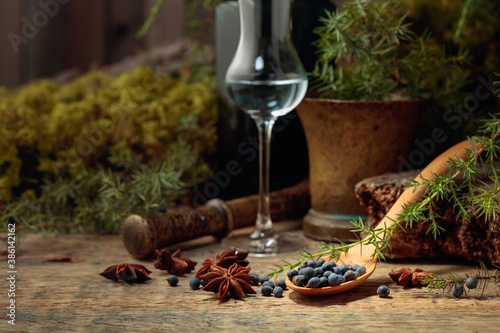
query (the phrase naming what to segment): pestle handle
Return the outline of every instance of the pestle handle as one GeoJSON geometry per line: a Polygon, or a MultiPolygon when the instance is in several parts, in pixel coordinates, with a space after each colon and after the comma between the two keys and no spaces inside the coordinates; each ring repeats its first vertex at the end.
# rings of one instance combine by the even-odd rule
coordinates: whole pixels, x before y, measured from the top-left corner
{"type": "MultiPolygon", "coordinates": [[[[218,199],[212,199],[203,206],[196,208],[181,208],[169,209],[164,215],[152,217],[136,215],[129,216],[124,222],[122,228],[122,236],[125,247],[132,256],[139,259],[146,257],[154,253],[154,250],[173,244],[209,235],[222,237],[232,230],[255,225],[258,206],[258,194],[245,197],[226,201],[218,199]]],[[[302,218],[310,207],[309,184],[307,179],[294,186],[270,193],[271,215],[274,221],[302,218]]]]}

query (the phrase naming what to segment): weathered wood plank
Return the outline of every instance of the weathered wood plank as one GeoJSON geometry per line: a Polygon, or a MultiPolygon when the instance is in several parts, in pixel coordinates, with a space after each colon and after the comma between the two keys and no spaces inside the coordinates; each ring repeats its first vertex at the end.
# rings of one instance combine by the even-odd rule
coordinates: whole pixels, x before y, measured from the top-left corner
{"type": "Polygon", "coordinates": [[[111,3],[106,1],[94,0],[88,0],[86,1],[71,1],[66,5],[65,30],[66,31],[65,40],[66,50],[65,48],[66,61],[65,66],[68,68],[77,67],[86,70],[91,66],[96,67],[109,63],[110,50],[105,47],[110,40],[109,23],[106,19],[107,11],[110,7],[111,3]]]}
{"type": "Polygon", "coordinates": [[[25,47],[24,57],[21,59],[22,63],[21,68],[21,82],[24,83],[36,78],[47,77],[64,69],[64,35],[65,31],[64,26],[64,15],[65,5],[56,2],[44,1],[23,1],[24,7],[24,14],[37,30],[36,34],[25,47]],[[42,8],[41,4],[46,4],[42,8]]]}
{"type": "Polygon", "coordinates": [[[17,1],[0,1],[0,85],[4,85],[8,87],[12,87],[17,85],[21,82],[20,53],[22,52],[25,45],[21,30],[21,23],[20,18],[22,11],[22,3],[17,1]]]}
{"type": "Polygon", "coordinates": [[[187,25],[185,18],[185,2],[181,0],[172,0],[166,1],[159,13],[156,21],[148,35],[142,40],[137,40],[134,35],[145,20],[154,1],[128,0],[117,0],[109,1],[90,0],[82,1],[0,1],[0,65],[0,85],[14,87],[40,77],[51,76],[66,69],[76,68],[86,70],[114,62],[136,53],[141,49],[151,49],[157,46],[175,43],[186,37],[187,25]],[[14,41],[9,40],[9,33],[15,33],[17,37],[11,37],[14,41]]]}
{"type": "Polygon", "coordinates": [[[111,19],[110,27],[111,31],[110,42],[107,46],[110,50],[110,62],[116,62],[130,55],[139,50],[139,46],[141,45],[141,41],[136,39],[135,35],[144,21],[142,13],[143,4],[141,0],[111,0],[110,21],[111,19]]]}
{"type": "MultiPolygon", "coordinates": [[[[188,282],[195,272],[180,278],[178,287],[170,287],[166,280],[168,273],[154,269],[152,261],[137,261],[130,257],[118,236],[71,235],[59,236],[35,234],[25,237],[17,244],[16,309],[16,329],[24,331],[55,331],[60,330],[83,331],[202,331],[237,330],[242,332],[257,331],[310,331],[341,326],[363,331],[412,329],[418,331],[488,331],[500,325],[500,289],[492,283],[481,297],[478,292],[459,299],[445,295],[438,291],[429,293],[424,288],[405,289],[393,283],[388,275],[390,271],[404,267],[419,268],[442,274],[452,271],[459,273],[475,273],[475,268],[470,265],[427,260],[395,261],[379,264],[374,274],[363,284],[347,293],[326,297],[309,297],[287,290],[282,298],[265,297],[258,293],[243,300],[230,299],[218,301],[213,293],[190,289],[188,282]],[[139,262],[152,270],[152,280],[142,284],[129,284],[108,280],[98,275],[108,266],[125,262],[130,263],[139,262]],[[376,296],[376,288],[385,283],[391,288],[391,298],[383,299],[376,296]],[[39,262],[42,259],[55,256],[71,256],[74,262],[68,263],[39,262]]],[[[198,261],[197,270],[204,259],[213,257],[222,250],[212,237],[204,237],[196,240],[180,244],[182,255],[198,261]]],[[[259,274],[268,273],[273,264],[281,264],[280,258],[288,260],[300,253],[290,253],[277,258],[249,258],[253,273],[259,274]]],[[[1,304],[6,307],[8,283],[3,278],[0,282],[1,304]]],[[[12,331],[5,317],[0,322],[0,331],[12,331]]],[[[6,257],[3,256],[0,264],[2,275],[6,274],[6,257]]],[[[309,240],[309,249],[314,250],[315,243],[309,240]]]]}

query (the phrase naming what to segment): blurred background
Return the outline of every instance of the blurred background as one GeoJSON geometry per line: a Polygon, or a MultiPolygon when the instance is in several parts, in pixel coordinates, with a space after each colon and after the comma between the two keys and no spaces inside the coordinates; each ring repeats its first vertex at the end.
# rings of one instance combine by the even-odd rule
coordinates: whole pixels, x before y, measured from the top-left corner
{"type": "Polygon", "coordinates": [[[188,23],[186,19],[189,3],[184,0],[167,0],[159,10],[156,19],[149,32],[141,40],[137,39],[135,35],[146,19],[155,1],[151,0],[67,0],[63,1],[49,0],[23,0],[19,1],[0,1],[0,85],[14,87],[40,77],[52,76],[70,68],[75,68],[83,71],[115,62],[143,50],[148,50],[156,46],[172,44],[187,37],[188,23]]]}
{"type": "MultiPolygon", "coordinates": [[[[131,179],[126,166],[133,170],[147,165],[152,168],[160,158],[170,157],[167,146],[184,147],[173,141],[171,133],[188,133],[187,128],[198,136],[199,141],[183,154],[198,153],[210,168],[197,170],[201,164],[197,159],[188,167],[182,165],[175,168],[190,170],[182,180],[187,185],[217,184],[217,177],[231,161],[236,161],[243,171],[215,191],[200,187],[205,200],[213,197],[232,198],[257,192],[258,177],[257,158],[250,159],[239,148],[249,149],[257,131],[252,120],[228,101],[220,80],[237,44],[239,31],[236,1],[212,0],[30,0],[0,1],[0,137],[0,194],[0,205],[21,200],[35,192],[35,196],[73,203],[79,200],[73,179],[84,172],[98,173],[100,178],[92,186],[95,190],[88,198],[88,203],[102,205],[92,217],[105,211],[118,221],[131,212],[127,205],[138,198],[100,192],[102,182],[109,181],[105,172],[111,166],[126,182],[131,179]],[[142,108],[127,104],[128,124],[134,131],[106,135],[104,139],[93,147],[100,155],[86,156],[84,167],[68,163],[67,155],[75,152],[102,121],[110,121],[115,126],[124,120],[111,113],[116,106],[130,102],[128,93],[149,78],[149,72],[132,72],[141,65],[171,75],[176,81],[153,90],[142,108]],[[147,21],[153,23],[140,39],[136,37],[138,32],[147,21]],[[42,185],[48,183],[63,194],[54,199],[51,194],[58,192],[42,185]],[[136,155],[141,154],[143,165],[131,163],[136,155]],[[165,114],[172,128],[157,121],[165,114]],[[35,83],[40,78],[50,78],[50,83],[35,83]],[[203,103],[193,104],[200,95],[206,97],[203,103]],[[46,141],[51,135],[54,142],[49,147],[46,141]],[[177,94],[170,99],[166,98],[168,91],[177,94]],[[114,78],[101,78],[101,74],[111,74],[114,78]],[[87,110],[87,103],[100,106],[87,110]],[[227,6],[218,12],[216,8],[223,3],[227,6]],[[87,74],[93,70],[98,71],[97,77],[87,74]],[[198,116],[199,124],[192,120],[198,116]]],[[[427,110],[418,129],[417,138],[428,138],[432,129],[449,127],[441,115],[454,103],[461,103],[476,90],[478,75],[487,76],[500,71],[500,4],[495,0],[400,0],[401,5],[408,9],[413,30],[419,34],[428,29],[437,41],[453,50],[464,46],[470,50],[470,80],[461,92],[438,106],[427,110]]],[[[306,141],[298,116],[293,112],[277,121],[273,138],[271,164],[271,189],[278,189],[295,184],[308,175],[308,162],[306,141]]],[[[311,43],[318,37],[312,32],[319,23],[318,18],[341,4],[342,0],[294,0],[292,37],[300,57],[307,71],[313,70],[316,55],[311,43]]],[[[460,129],[450,132],[450,140],[436,149],[430,160],[453,142],[475,131],[478,121],[497,108],[497,99],[493,97],[485,101],[460,129]]],[[[192,195],[186,199],[186,191],[183,187],[171,201],[168,187],[148,208],[147,212],[161,212],[179,202],[193,203],[192,195]]],[[[61,219],[88,220],[85,210],[71,208],[70,212],[61,209],[61,219]]],[[[41,221],[54,215],[53,211],[45,212],[41,209],[33,214],[33,221],[41,221]]],[[[117,231],[118,222],[105,231],[117,231]]],[[[18,206],[11,206],[13,217],[18,206]]],[[[84,191],[91,186],[82,182],[84,191]]],[[[128,189],[129,193],[135,193],[136,189],[128,189]]],[[[111,219],[107,214],[102,220],[111,219]]]]}

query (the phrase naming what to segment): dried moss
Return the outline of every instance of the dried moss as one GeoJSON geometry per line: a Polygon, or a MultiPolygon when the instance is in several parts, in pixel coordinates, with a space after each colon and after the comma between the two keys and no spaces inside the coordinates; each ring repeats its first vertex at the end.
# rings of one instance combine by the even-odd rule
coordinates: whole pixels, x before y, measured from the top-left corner
{"type": "MultiPolygon", "coordinates": [[[[36,226],[38,222],[33,216],[66,216],[70,224],[90,216],[79,212],[90,210],[95,215],[107,210],[106,205],[122,201],[122,205],[131,204],[137,208],[124,207],[118,215],[131,211],[149,213],[160,205],[167,206],[185,194],[185,189],[196,185],[207,177],[210,171],[204,160],[215,152],[216,136],[215,121],[217,117],[216,93],[210,87],[210,77],[198,82],[155,73],[148,68],[140,67],[114,78],[99,72],[89,73],[66,85],[59,85],[47,80],[33,82],[15,91],[0,90],[0,149],[3,153],[0,157],[0,200],[6,208],[7,214],[2,218],[13,217],[23,224],[36,226]],[[107,178],[128,187],[146,174],[153,175],[154,171],[165,172],[163,181],[170,183],[154,198],[147,194],[152,190],[146,183],[134,188],[146,199],[141,202],[134,203],[129,194],[125,192],[109,201],[104,194],[110,185],[102,184],[107,178]],[[18,216],[16,205],[38,199],[34,213],[27,216],[18,216]],[[68,192],[68,186],[83,192],[78,194],[68,192]],[[39,208],[48,204],[52,205],[51,210],[39,208]],[[60,193],[59,197],[54,197],[53,193],[60,193]]],[[[101,221],[93,225],[100,225],[107,230],[110,221],[101,221]]],[[[117,221],[113,221],[111,230],[116,231],[117,221]]]]}

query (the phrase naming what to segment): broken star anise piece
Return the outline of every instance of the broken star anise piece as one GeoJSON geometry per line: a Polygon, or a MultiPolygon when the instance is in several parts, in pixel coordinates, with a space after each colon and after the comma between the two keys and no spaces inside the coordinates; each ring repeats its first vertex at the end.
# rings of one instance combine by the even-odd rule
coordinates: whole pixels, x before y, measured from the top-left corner
{"type": "Polygon", "coordinates": [[[147,268],[141,265],[137,264],[122,264],[118,265],[114,265],[109,267],[104,271],[100,273],[100,275],[109,279],[116,281],[121,281],[141,283],[151,279],[148,274],[152,273],[147,268]]]}
{"type": "Polygon", "coordinates": [[[404,268],[399,270],[390,272],[389,275],[390,276],[392,280],[398,284],[405,286],[409,286],[408,282],[412,282],[411,281],[412,270],[409,268],[404,268]]]}
{"type": "Polygon", "coordinates": [[[245,260],[248,255],[249,251],[238,251],[234,248],[229,250],[225,251],[220,254],[216,255],[215,260],[207,259],[203,262],[202,266],[196,274],[196,277],[200,278],[200,276],[209,272],[211,267],[216,266],[226,268],[228,268],[235,263],[236,263],[240,266],[246,267],[249,263],[247,260],[245,260]]]}
{"type": "Polygon", "coordinates": [[[202,290],[209,291],[218,293],[218,299],[220,300],[230,296],[237,298],[245,298],[247,294],[256,294],[255,290],[251,287],[252,276],[248,274],[251,269],[247,267],[238,266],[238,264],[234,263],[229,268],[225,268],[217,266],[212,266],[209,272],[200,276],[200,279],[208,283],[202,290]]]}
{"type": "Polygon", "coordinates": [[[177,275],[182,275],[186,273],[189,273],[193,270],[197,263],[189,258],[185,258],[181,257],[181,250],[177,249],[172,255],[168,250],[156,250],[157,259],[154,263],[154,267],[160,270],[167,270],[170,274],[177,275]]]}
{"type": "Polygon", "coordinates": [[[393,281],[404,287],[408,287],[420,285],[424,285],[422,281],[426,278],[434,278],[431,274],[422,270],[418,268],[413,271],[409,268],[404,268],[399,270],[395,271],[389,273],[389,275],[393,281]]]}

